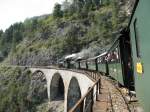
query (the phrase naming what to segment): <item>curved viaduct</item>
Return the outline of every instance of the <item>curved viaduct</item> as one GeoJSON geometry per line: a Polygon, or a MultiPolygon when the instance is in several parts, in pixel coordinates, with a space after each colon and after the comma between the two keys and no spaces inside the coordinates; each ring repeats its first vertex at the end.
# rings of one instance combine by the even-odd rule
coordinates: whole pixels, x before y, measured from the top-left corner
{"type": "Polygon", "coordinates": [[[30,68],[31,72],[36,75],[37,74],[43,75],[45,77],[46,81],[47,92],[49,101],[62,100],[64,101],[64,112],[66,112],[71,108],[72,108],[77,101],[84,95],[85,95],[88,90],[94,83],[91,79],[88,78],[85,74],[81,73],[79,73],[67,70],[62,70],[46,68],[30,68]]]}

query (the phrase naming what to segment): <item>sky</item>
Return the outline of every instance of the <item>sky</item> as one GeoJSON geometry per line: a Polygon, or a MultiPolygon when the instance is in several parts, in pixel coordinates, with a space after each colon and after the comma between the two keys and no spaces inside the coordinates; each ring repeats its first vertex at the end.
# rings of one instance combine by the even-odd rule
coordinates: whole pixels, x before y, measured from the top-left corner
{"type": "Polygon", "coordinates": [[[16,22],[22,22],[27,18],[29,18],[35,16],[39,16],[44,14],[48,14],[52,13],[54,5],[56,4],[54,3],[63,3],[61,2],[65,0],[0,0],[0,29],[6,30],[5,29],[7,28],[12,24],[16,22]]]}

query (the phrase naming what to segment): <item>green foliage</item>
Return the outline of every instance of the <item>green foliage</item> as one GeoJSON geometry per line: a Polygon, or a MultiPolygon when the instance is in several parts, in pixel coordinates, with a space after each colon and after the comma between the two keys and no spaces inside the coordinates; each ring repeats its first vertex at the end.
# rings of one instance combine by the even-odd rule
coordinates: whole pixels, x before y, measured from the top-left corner
{"type": "Polygon", "coordinates": [[[100,5],[100,0],[93,0],[93,3],[96,9],[99,9],[100,5]]]}
{"type": "Polygon", "coordinates": [[[78,32],[78,28],[74,26],[71,26],[69,29],[69,30],[64,41],[65,42],[64,45],[66,53],[74,53],[79,52],[80,47],[79,43],[78,34],[77,36],[78,32]]]}
{"type": "Polygon", "coordinates": [[[92,10],[93,6],[92,0],[85,0],[85,6],[84,6],[87,11],[92,10]]]}
{"type": "Polygon", "coordinates": [[[53,13],[53,17],[56,18],[61,18],[63,15],[63,13],[61,9],[61,5],[57,3],[57,5],[56,3],[54,9],[53,13]]]}
{"type": "Polygon", "coordinates": [[[30,72],[27,70],[26,69],[22,70],[19,68],[2,67],[0,67],[0,92],[0,100],[1,98],[0,105],[0,110],[1,112],[10,111],[12,112],[23,111],[21,112],[26,111],[29,109],[29,103],[27,99],[27,92],[29,88],[30,80],[30,72]]]}
{"type": "Polygon", "coordinates": [[[44,102],[45,102],[44,95],[47,94],[47,89],[43,89],[45,84],[42,83],[44,82],[37,82],[38,79],[35,80],[37,81],[33,81],[33,78],[30,71],[28,69],[24,68],[15,67],[11,68],[12,67],[1,66],[0,69],[0,100],[0,112],[37,112],[36,107],[44,102]],[[41,84],[43,86],[40,86],[41,84]],[[43,90],[44,92],[41,91],[43,90]],[[37,93],[32,93],[35,92],[37,93]],[[39,86],[37,86],[38,84],[39,86]],[[33,84],[34,83],[36,84],[33,84]],[[39,89],[41,90],[38,90],[39,89]]]}
{"type": "Polygon", "coordinates": [[[3,30],[0,30],[0,40],[3,34],[3,30]]]}
{"type": "MultiPolygon", "coordinates": [[[[71,3],[67,1],[63,2],[62,6],[63,16],[68,18],[68,17],[74,16],[76,13],[78,18],[79,17],[81,19],[86,18],[88,14],[89,11],[93,10],[97,10],[99,9],[101,4],[100,1],[101,0],[73,0],[71,3]]],[[[53,14],[55,14],[54,12],[57,12],[55,11],[56,8],[54,8],[54,11],[53,14]]],[[[59,11],[57,11],[58,12],[60,12],[60,7],[59,9],[58,7],[59,11]]],[[[73,18],[75,17],[71,17],[73,18]]]]}
{"type": "Polygon", "coordinates": [[[15,51],[16,44],[18,44],[21,40],[22,42],[23,37],[23,33],[22,35],[23,29],[24,31],[23,24],[21,23],[15,23],[15,24],[11,26],[7,29],[6,28],[5,34],[4,32],[2,36],[1,34],[0,43],[0,48],[1,54],[3,57],[2,56],[1,59],[2,61],[4,56],[5,57],[7,57],[7,55],[8,55],[10,51],[15,51]]]}
{"type": "Polygon", "coordinates": [[[102,5],[107,6],[111,3],[111,0],[102,0],[102,5]]]}

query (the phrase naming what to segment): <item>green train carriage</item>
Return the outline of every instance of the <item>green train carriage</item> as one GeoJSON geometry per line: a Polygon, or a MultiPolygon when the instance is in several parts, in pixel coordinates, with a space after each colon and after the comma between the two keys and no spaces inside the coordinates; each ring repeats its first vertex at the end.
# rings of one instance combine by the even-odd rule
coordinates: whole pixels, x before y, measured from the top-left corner
{"type": "Polygon", "coordinates": [[[107,52],[105,52],[96,57],[97,61],[98,69],[99,72],[104,73],[107,75],[108,75],[108,69],[107,62],[106,58],[107,52]]]}
{"type": "Polygon", "coordinates": [[[107,67],[107,63],[105,59],[105,57],[107,54],[107,52],[105,52],[93,58],[88,59],[86,60],[87,64],[89,70],[94,70],[98,71],[102,73],[106,73],[107,75],[108,70],[106,69],[107,67]]]}
{"type": "Polygon", "coordinates": [[[90,70],[98,70],[97,65],[97,60],[94,56],[94,58],[87,59],[87,63],[89,71],[90,70]]]}
{"type": "Polygon", "coordinates": [[[130,22],[128,26],[128,32],[131,39],[130,44],[131,44],[132,54],[132,58],[135,81],[135,88],[138,99],[139,97],[140,102],[143,106],[144,110],[144,112],[150,112],[150,90],[148,87],[150,84],[150,45],[150,6],[150,0],[137,0],[135,4],[135,5],[132,16],[130,22]]]}
{"type": "Polygon", "coordinates": [[[80,69],[88,69],[87,60],[81,60],[80,63],[80,69]]]}
{"type": "Polygon", "coordinates": [[[126,75],[122,73],[122,65],[121,63],[122,59],[121,61],[120,50],[120,45],[119,47],[120,43],[119,39],[117,39],[112,46],[108,51],[107,56],[107,60],[109,71],[109,75],[114,79],[118,81],[121,85],[125,85],[124,80],[124,75],[126,75]]]}
{"type": "Polygon", "coordinates": [[[108,72],[107,71],[106,69],[107,65],[105,64],[107,64],[105,58],[105,57],[107,53],[106,52],[102,53],[102,54],[97,56],[93,58],[90,58],[85,60],[81,60],[77,63],[80,63],[80,69],[85,69],[98,71],[104,73],[108,72]]]}

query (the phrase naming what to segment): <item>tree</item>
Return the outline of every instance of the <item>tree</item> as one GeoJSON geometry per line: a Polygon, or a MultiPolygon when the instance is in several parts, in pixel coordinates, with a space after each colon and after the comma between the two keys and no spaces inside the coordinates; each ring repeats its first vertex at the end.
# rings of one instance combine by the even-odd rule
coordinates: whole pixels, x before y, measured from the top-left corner
{"type": "Polygon", "coordinates": [[[0,30],[0,38],[2,36],[3,32],[3,30],[0,30]]]}
{"type": "Polygon", "coordinates": [[[118,14],[119,8],[117,4],[119,2],[117,0],[113,0],[112,5],[112,10],[113,8],[112,15],[112,21],[113,29],[115,29],[116,31],[118,24],[118,19],[119,21],[118,14]]]}
{"type": "Polygon", "coordinates": [[[92,9],[93,5],[93,4],[92,0],[85,0],[85,3],[84,8],[89,11],[90,10],[92,9]]]}
{"type": "Polygon", "coordinates": [[[12,42],[12,40],[13,34],[12,36],[13,32],[13,26],[12,25],[7,29],[6,30],[4,34],[4,41],[8,43],[8,42],[12,42]]]}
{"type": "Polygon", "coordinates": [[[82,8],[83,8],[85,3],[84,0],[73,0],[73,4],[76,9],[76,12],[79,13],[81,12],[82,8]]]}
{"type": "Polygon", "coordinates": [[[76,12],[76,9],[74,5],[72,4],[71,3],[69,10],[68,11],[68,15],[71,16],[76,12]]]}
{"type": "Polygon", "coordinates": [[[103,5],[109,5],[110,4],[110,0],[102,0],[101,3],[103,5]]]}
{"type": "Polygon", "coordinates": [[[70,5],[71,7],[71,3],[66,0],[66,2],[65,0],[62,4],[63,16],[66,17],[70,16],[71,12],[70,14],[69,12],[71,8],[70,5]]]}
{"type": "Polygon", "coordinates": [[[77,12],[80,13],[84,5],[84,2],[80,1],[78,1],[77,8],[77,12]]]}
{"type": "Polygon", "coordinates": [[[59,18],[63,17],[63,11],[61,9],[61,5],[57,3],[57,5],[56,3],[54,8],[53,15],[54,18],[59,18]]]}
{"type": "Polygon", "coordinates": [[[35,30],[37,29],[38,25],[38,20],[36,18],[32,20],[32,29],[35,30]]]}
{"type": "Polygon", "coordinates": [[[93,5],[94,5],[96,9],[98,9],[100,5],[100,0],[93,0],[93,5]]]}
{"type": "Polygon", "coordinates": [[[70,2],[66,1],[65,0],[62,4],[62,9],[63,11],[68,10],[71,4],[70,2]]]}
{"type": "Polygon", "coordinates": [[[70,53],[75,53],[80,51],[80,42],[78,36],[79,38],[78,33],[79,29],[75,26],[73,26],[75,25],[71,26],[67,34],[66,33],[65,44],[64,42],[65,46],[64,44],[65,48],[65,52],[70,53]]]}
{"type": "Polygon", "coordinates": [[[0,30],[0,44],[1,44],[3,32],[4,31],[0,30]]]}

